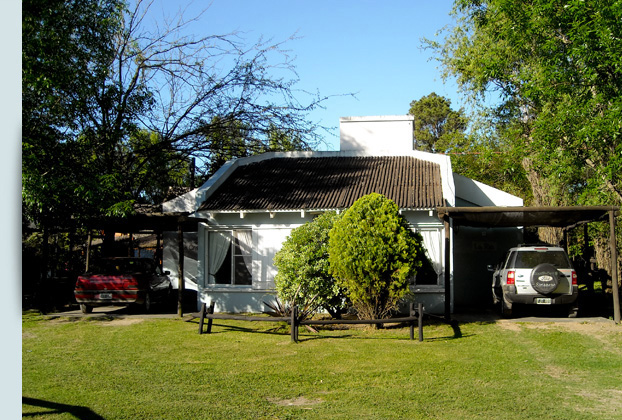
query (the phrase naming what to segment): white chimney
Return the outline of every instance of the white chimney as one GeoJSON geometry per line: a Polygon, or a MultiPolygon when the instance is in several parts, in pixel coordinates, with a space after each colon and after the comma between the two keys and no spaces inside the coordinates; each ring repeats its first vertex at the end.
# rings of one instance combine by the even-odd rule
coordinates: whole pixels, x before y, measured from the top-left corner
{"type": "Polygon", "coordinates": [[[414,139],[413,135],[414,125],[414,116],[410,115],[395,115],[387,116],[340,117],[340,151],[357,151],[372,155],[372,154],[410,152],[414,151],[414,139]]]}

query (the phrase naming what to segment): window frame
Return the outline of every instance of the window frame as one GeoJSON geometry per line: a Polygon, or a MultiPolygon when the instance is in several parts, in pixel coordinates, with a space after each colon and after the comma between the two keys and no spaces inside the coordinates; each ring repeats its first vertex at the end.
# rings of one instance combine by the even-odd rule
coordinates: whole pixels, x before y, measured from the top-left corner
{"type": "MultiPolygon", "coordinates": [[[[421,224],[419,225],[412,225],[411,228],[414,232],[418,233],[423,236],[423,232],[434,232],[438,234],[439,243],[438,248],[440,260],[438,262],[438,268],[440,272],[436,273],[436,283],[418,283],[416,279],[416,275],[412,277],[409,281],[411,288],[419,290],[427,290],[425,289],[435,290],[441,287],[444,287],[444,283],[445,279],[444,274],[445,266],[444,268],[445,250],[443,245],[444,231],[444,226],[439,224],[421,224]]],[[[424,240],[422,245],[428,258],[432,264],[434,271],[436,271],[434,267],[435,261],[431,258],[430,251],[426,245],[424,240]]]]}
{"type": "Polygon", "coordinates": [[[207,243],[205,255],[206,265],[206,273],[207,279],[206,286],[212,288],[252,288],[254,279],[252,270],[253,260],[253,229],[250,227],[224,227],[215,229],[207,229],[206,241],[207,243]],[[211,250],[209,246],[210,238],[211,234],[224,234],[229,240],[228,246],[229,248],[220,267],[214,273],[210,274],[211,269],[209,262],[210,258],[209,254],[211,250]],[[247,282],[241,283],[235,283],[238,279],[236,267],[236,263],[241,259],[248,273],[247,282]],[[228,264],[227,271],[229,275],[229,283],[217,283],[217,276],[225,264],[228,264]],[[248,253],[243,253],[243,248],[240,243],[240,237],[235,234],[241,231],[247,232],[250,242],[246,244],[248,249],[248,253]],[[250,259],[250,264],[247,264],[245,257],[250,259]]]}

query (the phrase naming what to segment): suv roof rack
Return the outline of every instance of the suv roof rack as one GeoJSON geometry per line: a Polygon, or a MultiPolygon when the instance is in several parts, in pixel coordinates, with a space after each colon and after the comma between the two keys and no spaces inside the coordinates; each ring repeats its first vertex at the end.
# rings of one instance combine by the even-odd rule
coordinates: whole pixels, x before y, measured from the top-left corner
{"type": "Polygon", "coordinates": [[[545,243],[540,242],[542,243],[534,243],[528,244],[530,243],[519,244],[518,247],[534,247],[538,246],[555,247],[560,247],[560,245],[557,245],[545,243]]]}

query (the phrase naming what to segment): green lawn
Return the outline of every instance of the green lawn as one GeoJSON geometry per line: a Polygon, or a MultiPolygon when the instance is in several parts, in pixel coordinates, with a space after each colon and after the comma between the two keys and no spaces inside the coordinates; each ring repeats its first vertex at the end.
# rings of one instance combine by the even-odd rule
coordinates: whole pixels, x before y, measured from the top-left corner
{"type": "Polygon", "coordinates": [[[421,419],[622,419],[622,327],[609,324],[554,324],[480,323],[460,324],[462,336],[457,339],[448,325],[425,325],[424,342],[410,341],[408,328],[329,330],[311,333],[301,327],[299,344],[291,343],[288,329],[274,324],[216,320],[212,335],[199,335],[197,323],[177,319],[131,320],[46,318],[32,313],[22,317],[22,372],[23,418],[35,419],[421,419]]]}

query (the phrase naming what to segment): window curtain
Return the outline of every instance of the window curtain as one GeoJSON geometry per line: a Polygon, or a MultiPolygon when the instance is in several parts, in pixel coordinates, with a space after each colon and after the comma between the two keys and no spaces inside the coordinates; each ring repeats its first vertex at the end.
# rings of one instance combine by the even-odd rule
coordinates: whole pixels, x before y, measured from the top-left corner
{"type": "Polygon", "coordinates": [[[240,230],[233,232],[236,236],[245,265],[252,277],[252,230],[240,230]]]}
{"type": "Polygon", "coordinates": [[[422,230],[418,232],[422,235],[423,240],[423,244],[427,252],[428,256],[437,275],[440,275],[442,272],[442,249],[441,232],[438,230],[422,230]]]}
{"type": "Polygon", "coordinates": [[[208,284],[215,284],[215,275],[222,265],[228,252],[230,246],[231,240],[227,232],[210,231],[208,235],[209,238],[208,243],[208,284]]]}

